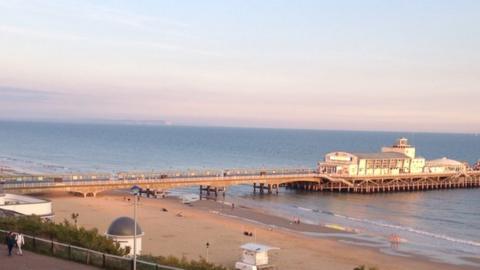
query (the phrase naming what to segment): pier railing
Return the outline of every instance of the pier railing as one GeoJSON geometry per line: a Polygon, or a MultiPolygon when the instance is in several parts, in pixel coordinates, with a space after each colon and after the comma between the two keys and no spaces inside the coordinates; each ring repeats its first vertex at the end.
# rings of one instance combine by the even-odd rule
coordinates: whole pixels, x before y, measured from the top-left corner
{"type": "Polygon", "coordinates": [[[58,180],[65,181],[95,181],[110,180],[157,179],[162,178],[175,179],[179,178],[220,177],[247,176],[256,176],[261,174],[270,175],[285,175],[309,173],[313,173],[317,170],[309,168],[280,168],[258,169],[252,169],[239,168],[235,169],[215,170],[197,170],[175,171],[130,171],[111,173],[75,173],[31,174],[25,174],[13,175],[15,174],[4,175],[0,174],[0,180],[8,182],[23,181],[54,181],[58,180]]]}
{"type": "MultiPolygon", "coordinates": [[[[119,185],[126,184],[130,185],[137,184],[147,184],[163,182],[169,183],[184,182],[192,182],[225,181],[244,181],[252,179],[252,177],[261,177],[257,175],[253,176],[220,176],[204,177],[206,176],[193,177],[163,178],[133,178],[113,180],[109,179],[101,180],[77,180],[73,181],[51,182],[37,181],[39,182],[27,182],[23,181],[15,182],[8,182],[4,184],[4,189],[27,188],[32,188],[39,187],[46,188],[51,187],[90,186],[113,185],[119,185]]],[[[273,175],[268,175],[260,176],[264,179],[274,179],[286,177],[290,178],[313,177],[319,176],[317,174],[308,172],[303,174],[273,175]]]]}
{"type": "Polygon", "coordinates": [[[309,182],[309,187],[315,190],[326,191],[331,190],[352,192],[374,190],[391,190],[392,186],[396,190],[412,189],[416,190],[444,188],[471,187],[480,187],[480,171],[469,170],[465,171],[456,171],[420,173],[405,173],[390,175],[360,175],[354,176],[339,174],[330,174],[320,173],[315,170],[307,169],[298,169],[282,170],[278,169],[261,171],[253,170],[224,171],[220,173],[211,174],[207,171],[202,173],[166,174],[160,172],[138,173],[123,173],[113,174],[108,177],[101,178],[97,177],[86,178],[79,175],[65,175],[29,176],[24,176],[20,179],[0,176],[0,189],[12,192],[41,192],[47,190],[60,190],[79,193],[79,194],[96,196],[96,193],[112,189],[129,188],[134,185],[144,186],[149,189],[154,188],[165,189],[199,185],[221,187],[245,184],[267,185],[269,189],[274,186],[289,184],[296,182],[309,182]]]}
{"type": "MultiPolygon", "coordinates": [[[[72,261],[105,269],[116,270],[129,270],[133,269],[133,258],[118,256],[84,248],[33,236],[29,235],[24,235],[25,244],[24,247],[27,250],[45,255],[56,257],[72,261]]],[[[158,264],[136,259],[136,269],[141,270],[184,270],[184,269],[158,264]]],[[[8,232],[0,229],[0,232],[3,240],[5,237],[8,232]]]]}

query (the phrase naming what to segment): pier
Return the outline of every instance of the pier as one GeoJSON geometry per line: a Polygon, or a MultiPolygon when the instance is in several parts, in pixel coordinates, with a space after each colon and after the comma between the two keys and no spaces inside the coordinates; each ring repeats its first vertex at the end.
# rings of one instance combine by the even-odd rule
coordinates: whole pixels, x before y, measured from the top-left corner
{"type": "Polygon", "coordinates": [[[226,175],[165,176],[156,174],[142,173],[128,176],[124,175],[112,175],[107,178],[98,178],[93,174],[22,176],[16,178],[12,176],[0,176],[2,189],[6,192],[29,194],[55,191],[72,192],[86,196],[94,196],[101,192],[118,189],[129,189],[132,185],[137,185],[150,192],[156,191],[163,191],[174,188],[198,186],[201,194],[216,196],[223,193],[228,186],[239,185],[251,185],[253,193],[264,194],[277,194],[280,188],[308,191],[367,193],[410,191],[422,191],[438,189],[473,188],[480,188],[480,171],[432,173],[388,175],[380,176],[358,176],[354,177],[335,174],[324,174],[312,171],[285,174],[279,173],[251,175],[226,175]]]}
{"type": "Polygon", "coordinates": [[[383,147],[380,153],[360,153],[334,152],[326,154],[324,161],[318,163],[317,168],[309,169],[302,168],[296,169],[289,168],[265,169],[238,169],[191,171],[178,172],[170,171],[100,173],[35,175],[0,175],[0,192],[23,193],[36,193],[56,191],[71,192],[94,197],[101,192],[118,189],[128,189],[134,185],[140,186],[148,196],[152,195],[163,194],[169,189],[195,186],[199,187],[200,196],[224,196],[228,186],[239,185],[251,185],[254,194],[278,194],[280,188],[317,192],[339,192],[368,194],[375,193],[421,191],[441,189],[474,188],[480,187],[480,167],[476,165],[470,167],[467,163],[445,158],[430,160],[415,156],[415,148],[408,144],[408,139],[402,138],[390,147],[383,147]]]}

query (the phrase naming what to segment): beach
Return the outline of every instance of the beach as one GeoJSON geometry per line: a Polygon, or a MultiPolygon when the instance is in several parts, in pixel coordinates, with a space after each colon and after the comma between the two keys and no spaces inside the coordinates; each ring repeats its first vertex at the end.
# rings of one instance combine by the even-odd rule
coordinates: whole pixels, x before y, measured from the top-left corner
{"type": "MultiPolygon", "coordinates": [[[[340,242],[342,235],[347,233],[319,226],[304,224],[292,224],[287,218],[277,217],[238,205],[233,209],[228,205],[212,201],[200,201],[189,205],[183,204],[177,198],[155,199],[141,197],[138,208],[138,221],[145,234],[143,241],[143,254],[184,257],[191,259],[206,258],[206,242],[210,244],[208,255],[209,261],[232,268],[234,264],[240,257],[242,243],[255,242],[280,248],[270,252],[271,262],[277,266],[279,270],[296,269],[352,269],[359,265],[375,266],[380,269],[474,269],[474,267],[433,262],[424,257],[408,255],[398,256],[387,255],[359,242],[355,245],[340,242]],[[328,233],[339,232],[338,238],[326,238],[312,237],[302,232],[328,233]],[[243,232],[252,232],[252,236],[246,236],[243,232]]],[[[56,223],[65,219],[69,220],[72,213],[79,213],[78,224],[87,228],[98,228],[99,233],[104,233],[115,218],[122,216],[132,216],[133,206],[121,193],[111,192],[95,198],[85,198],[64,194],[43,194],[53,202],[56,223]]]]}

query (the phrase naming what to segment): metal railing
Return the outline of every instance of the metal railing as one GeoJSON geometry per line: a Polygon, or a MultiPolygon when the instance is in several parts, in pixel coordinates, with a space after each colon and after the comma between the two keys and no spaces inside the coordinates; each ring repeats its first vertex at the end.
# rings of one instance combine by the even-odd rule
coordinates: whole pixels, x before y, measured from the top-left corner
{"type": "Polygon", "coordinates": [[[0,180],[9,182],[10,181],[53,181],[57,180],[68,181],[83,181],[108,180],[113,179],[117,180],[134,179],[154,179],[162,177],[163,178],[185,178],[225,176],[250,176],[259,175],[260,173],[278,175],[287,174],[298,174],[316,171],[310,168],[279,168],[257,169],[251,169],[239,168],[237,169],[211,170],[160,171],[129,171],[113,173],[78,173],[56,174],[8,175],[0,175],[0,180]]]}
{"type": "MultiPolygon", "coordinates": [[[[37,237],[28,235],[24,235],[25,244],[24,249],[34,252],[64,259],[72,261],[105,269],[116,270],[129,270],[133,269],[133,258],[118,256],[84,248],[37,237]]],[[[141,270],[184,270],[184,269],[158,264],[136,259],[136,269],[141,270]]],[[[8,231],[2,230],[0,228],[0,233],[2,233],[3,239],[8,231]]]]}
{"type": "Polygon", "coordinates": [[[158,178],[146,179],[142,178],[138,179],[98,180],[83,180],[56,182],[45,182],[41,181],[35,182],[8,182],[3,184],[3,188],[6,190],[10,189],[27,188],[38,188],[61,187],[71,187],[92,186],[113,185],[111,186],[141,184],[164,183],[194,183],[222,181],[253,181],[256,179],[261,179],[265,180],[270,179],[295,178],[314,177],[318,176],[318,173],[306,172],[299,174],[289,174],[267,175],[251,175],[245,176],[241,175],[227,176],[209,176],[189,177],[167,178],[158,178]]]}
{"type": "MultiPolygon", "coordinates": [[[[126,173],[128,172],[113,174],[108,177],[105,175],[96,175],[99,177],[92,177],[92,175],[88,175],[90,178],[80,175],[75,175],[23,176],[20,178],[0,177],[0,187],[5,190],[14,189],[43,188],[52,188],[96,186],[115,186],[140,184],[174,184],[176,183],[193,184],[191,185],[212,182],[240,182],[248,183],[260,180],[314,177],[320,178],[323,177],[331,179],[331,181],[341,181],[334,178],[342,178],[346,179],[354,178],[359,180],[364,179],[392,177],[398,178],[405,177],[421,177],[444,176],[452,176],[459,172],[427,173],[404,173],[392,175],[361,175],[351,176],[347,174],[333,173],[319,173],[318,171],[310,169],[279,169],[257,170],[239,170],[227,170],[220,173],[210,173],[212,171],[172,173],[164,174],[160,172],[126,173]]],[[[480,171],[468,171],[466,173],[472,176],[480,176],[480,171]]]]}

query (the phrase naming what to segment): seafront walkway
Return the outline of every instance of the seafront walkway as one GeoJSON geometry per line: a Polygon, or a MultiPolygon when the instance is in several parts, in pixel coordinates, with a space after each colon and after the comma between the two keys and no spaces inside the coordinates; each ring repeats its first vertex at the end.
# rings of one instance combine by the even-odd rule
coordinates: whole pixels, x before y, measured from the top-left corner
{"type": "MultiPolygon", "coordinates": [[[[64,269],[68,270],[85,269],[106,269],[129,270],[133,269],[134,260],[131,257],[119,256],[101,252],[69,244],[30,235],[24,234],[25,244],[22,249],[36,252],[40,254],[47,254],[53,257],[39,255],[26,251],[23,256],[13,254],[9,256],[5,245],[0,244],[0,270],[19,269],[64,269]],[[10,268],[3,268],[7,263],[14,266],[10,268]],[[55,261],[59,262],[57,267],[55,261]],[[17,268],[16,263],[20,263],[17,268]],[[39,262],[36,264],[32,263],[39,262]]],[[[136,261],[137,269],[150,270],[182,270],[184,269],[154,263],[138,259],[136,261]]],[[[7,231],[0,228],[0,237],[4,238],[7,231]]]]}
{"type": "Polygon", "coordinates": [[[0,269],[3,270],[97,270],[100,269],[92,266],[85,265],[70,261],[48,256],[36,254],[28,251],[23,251],[24,255],[20,256],[15,254],[11,256],[8,256],[7,246],[3,245],[0,245],[0,269]]]}

